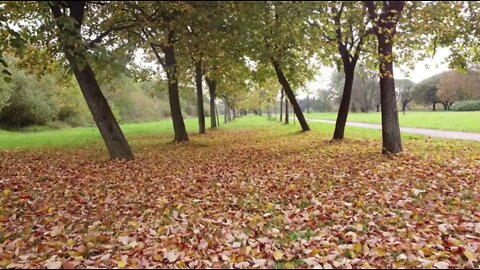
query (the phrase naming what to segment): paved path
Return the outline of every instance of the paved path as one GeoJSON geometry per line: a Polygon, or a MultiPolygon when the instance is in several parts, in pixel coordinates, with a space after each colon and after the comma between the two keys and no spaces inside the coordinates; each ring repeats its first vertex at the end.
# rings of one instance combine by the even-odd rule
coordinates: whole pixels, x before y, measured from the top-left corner
{"type": "MultiPolygon", "coordinates": [[[[415,128],[401,127],[400,129],[402,134],[403,133],[422,135],[436,138],[449,139],[463,140],[474,141],[480,141],[480,133],[457,132],[440,130],[426,129],[415,128]]],[[[352,122],[347,122],[346,125],[348,126],[371,129],[381,130],[381,125],[377,124],[373,124],[352,122]]],[[[329,120],[307,119],[307,121],[312,122],[318,122],[322,123],[335,124],[335,121],[329,120]]]]}

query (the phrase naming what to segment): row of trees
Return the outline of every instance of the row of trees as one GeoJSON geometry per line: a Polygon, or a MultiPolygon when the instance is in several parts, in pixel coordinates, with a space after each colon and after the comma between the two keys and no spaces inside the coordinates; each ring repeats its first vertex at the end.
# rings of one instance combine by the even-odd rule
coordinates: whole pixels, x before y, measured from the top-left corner
{"type": "MultiPolygon", "coordinates": [[[[378,71],[382,117],[383,153],[394,153],[402,151],[397,111],[393,62],[412,63],[434,52],[437,46],[450,46],[453,52],[451,62],[459,66],[477,54],[471,53],[476,44],[475,25],[480,5],[468,2],[358,1],[300,2],[142,2],[75,1],[67,2],[2,2],[1,33],[6,36],[0,48],[18,48],[30,66],[44,66],[52,61],[67,63],[75,77],[112,158],[133,159],[133,154],[99,85],[92,63],[106,59],[110,61],[120,58],[132,64],[135,53],[142,49],[147,55],[147,60],[161,67],[162,72],[129,64],[125,68],[133,74],[146,78],[158,76],[167,80],[169,103],[176,141],[188,141],[179,98],[179,85],[195,82],[198,101],[199,133],[205,133],[202,80],[208,85],[211,115],[215,116],[215,99],[220,96],[235,112],[246,95],[255,95],[269,103],[273,93],[281,88],[288,99],[303,131],[308,131],[309,127],[295,96],[295,91],[313,77],[315,64],[336,65],[343,73],[345,78],[335,132],[334,139],[343,139],[355,77],[355,68],[359,62],[378,71]],[[24,45],[14,44],[18,37],[23,37],[24,45]],[[466,25],[460,29],[451,25],[466,25]]],[[[211,127],[216,128],[215,117],[211,117],[211,127]]],[[[110,69],[108,61],[101,72],[110,69]]]]}

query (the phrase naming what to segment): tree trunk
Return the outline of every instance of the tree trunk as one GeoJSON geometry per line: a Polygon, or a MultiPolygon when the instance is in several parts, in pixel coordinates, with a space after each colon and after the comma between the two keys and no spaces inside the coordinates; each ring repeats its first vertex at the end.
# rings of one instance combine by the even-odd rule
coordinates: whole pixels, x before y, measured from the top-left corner
{"type": "MultiPolygon", "coordinates": [[[[175,138],[176,142],[188,141],[188,135],[185,126],[181,110],[178,88],[177,69],[177,65],[175,57],[175,53],[173,45],[169,45],[163,49],[165,56],[165,63],[168,82],[168,88],[171,116],[173,123],[175,138]]],[[[170,31],[168,35],[170,40],[171,40],[170,44],[173,44],[173,31],[170,31]]]]}
{"type": "Polygon", "coordinates": [[[289,100],[302,128],[302,131],[309,131],[310,129],[308,124],[303,114],[292,90],[280,67],[279,63],[275,61],[272,61],[276,74],[280,84],[282,85],[289,100]]]}
{"type": "Polygon", "coordinates": [[[406,110],[407,102],[402,102],[402,112],[405,112],[406,110]]]}
{"type": "Polygon", "coordinates": [[[281,90],[280,106],[280,122],[282,122],[283,107],[284,97],[284,91],[283,86],[281,90]]]}
{"type": "Polygon", "coordinates": [[[288,102],[289,104],[287,97],[285,100],[285,124],[289,124],[289,109],[288,102]]]}
{"type": "Polygon", "coordinates": [[[379,45],[378,47],[379,55],[383,56],[380,65],[380,85],[381,103],[382,125],[383,153],[397,153],[402,151],[402,148],[396,98],[393,69],[393,64],[392,60],[388,61],[385,58],[392,55],[392,41],[386,42],[387,37],[381,34],[378,38],[379,45]]]}
{"type": "Polygon", "coordinates": [[[85,3],[78,2],[70,3],[70,12],[69,16],[75,16],[76,25],[74,30],[68,35],[65,25],[59,19],[64,15],[60,8],[59,2],[50,4],[53,17],[57,20],[57,24],[58,30],[63,32],[59,37],[62,44],[64,43],[63,50],[81,90],[91,113],[109,153],[110,159],[122,159],[131,160],[134,158],[130,147],[120,127],[113,114],[109,105],[98,84],[93,71],[84,55],[85,52],[75,54],[72,43],[62,39],[67,37],[73,39],[78,42],[83,42],[80,33],[81,26],[83,19],[85,3]]]}
{"type": "Polygon", "coordinates": [[[202,65],[202,61],[200,60],[195,63],[195,76],[197,95],[197,111],[199,127],[199,133],[203,135],[206,131],[205,124],[205,116],[203,100],[202,78],[203,74],[202,65]]]}
{"type": "Polygon", "coordinates": [[[215,108],[215,113],[217,122],[217,126],[220,127],[220,123],[218,111],[216,107],[215,108]]]}
{"type": "Polygon", "coordinates": [[[448,104],[448,102],[443,102],[442,104],[444,108],[444,111],[447,111],[449,109],[448,104]]]}
{"type": "Polygon", "coordinates": [[[436,103],[433,103],[433,105],[432,110],[435,111],[436,111],[436,103]]]}
{"type": "Polygon", "coordinates": [[[380,105],[376,105],[376,112],[380,112],[380,105]]]}
{"type": "Polygon", "coordinates": [[[337,117],[335,129],[333,139],[336,140],[342,140],[344,137],[345,127],[347,120],[349,109],[352,91],[353,82],[354,78],[354,72],[355,66],[347,65],[346,66],[344,62],[344,69],[345,77],[344,88],[340,105],[337,117]]]}
{"type": "Polygon", "coordinates": [[[213,129],[217,127],[216,114],[216,107],[215,103],[216,93],[216,80],[213,80],[208,77],[206,77],[206,81],[209,88],[210,100],[210,109],[211,125],[211,129],[213,129]]]}
{"type": "Polygon", "coordinates": [[[111,110],[106,99],[101,91],[92,69],[87,63],[84,68],[80,70],[75,58],[67,52],[65,53],[85,99],[107,148],[109,153],[110,159],[124,159],[131,160],[134,158],[130,147],[111,110]]]}

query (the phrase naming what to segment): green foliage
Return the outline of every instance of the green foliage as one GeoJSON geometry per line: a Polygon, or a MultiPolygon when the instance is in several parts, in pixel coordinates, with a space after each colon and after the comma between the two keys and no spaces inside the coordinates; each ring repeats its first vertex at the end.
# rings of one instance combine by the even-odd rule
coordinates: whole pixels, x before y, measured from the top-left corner
{"type": "Polygon", "coordinates": [[[35,124],[44,124],[53,118],[53,107],[54,105],[48,98],[46,89],[38,89],[39,84],[38,81],[34,80],[23,72],[14,72],[12,75],[12,82],[7,85],[4,83],[0,86],[4,91],[4,97],[8,96],[8,99],[4,98],[3,106],[0,112],[0,124],[13,127],[20,127],[35,124]]]}
{"type": "Polygon", "coordinates": [[[454,103],[451,109],[455,111],[480,111],[480,100],[466,100],[464,101],[459,101],[454,103]]]}
{"type": "MultiPolygon", "coordinates": [[[[8,56],[8,61],[13,74],[11,83],[0,82],[0,124],[7,128],[16,128],[31,125],[44,125],[54,121],[65,124],[58,124],[52,125],[57,127],[68,126],[88,126],[93,125],[93,120],[86,104],[73,76],[65,73],[58,66],[49,73],[38,77],[17,68],[19,60],[8,56]]],[[[116,72],[109,76],[101,76],[100,85],[117,120],[123,123],[145,122],[156,121],[170,116],[167,88],[164,81],[154,81],[136,82],[125,74],[121,72],[116,72]]],[[[196,95],[193,88],[185,86],[180,86],[180,98],[184,115],[189,116],[196,116],[196,95]]]]}
{"type": "Polygon", "coordinates": [[[440,80],[440,76],[439,75],[435,75],[433,76],[428,78],[415,85],[412,91],[412,96],[414,100],[418,103],[425,104],[429,104],[441,102],[438,99],[436,94],[438,89],[438,84],[440,80]]]}

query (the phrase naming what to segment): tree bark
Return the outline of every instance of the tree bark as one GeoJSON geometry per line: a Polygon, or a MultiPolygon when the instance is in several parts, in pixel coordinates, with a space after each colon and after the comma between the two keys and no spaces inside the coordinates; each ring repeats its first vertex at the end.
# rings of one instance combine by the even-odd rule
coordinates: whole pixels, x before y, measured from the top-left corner
{"type": "Polygon", "coordinates": [[[405,112],[406,110],[407,103],[406,102],[402,102],[402,112],[405,112]]]}
{"type": "Polygon", "coordinates": [[[344,88],[339,109],[337,117],[335,129],[333,139],[336,140],[342,140],[344,137],[345,127],[347,120],[349,109],[352,91],[353,82],[354,78],[354,72],[355,66],[349,65],[344,63],[344,69],[345,77],[344,88]]]}
{"type": "Polygon", "coordinates": [[[131,160],[134,158],[130,147],[119,125],[114,116],[108,103],[99,86],[94,73],[85,56],[86,50],[76,54],[72,42],[63,39],[69,38],[73,38],[79,43],[83,42],[81,36],[80,31],[84,13],[84,2],[78,1],[69,4],[70,10],[70,14],[76,21],[76,25],[75,30],[68,35],[63,24],[58,20],[63,14],[58,3],[51,3],[50,6],[53,16],[57,21],[57,26],[60,32],[59,38],[64,45],[63,50],[81,90],[91,113],[109,153],[110,159],[122,159],[131,160]]]}
{"type": "Polygon", "coordinates": [[[210,100],[210,109],[211,125],[211,129],[217,128],[216,115],[216,107],[215,103],[216,93],[216,80],[211,79],[208,77],[206,77],[206,81],[209,88],[210,100]]]}
{"type": "Polygon", "coordinates": [[[282,122],[283,107],[284,97],[284,91],[283,86],[281,90],[280,106],[280,122],[282,122]]]}
{"type": "Polygon", "coordinates": [[[171,116],[173,124],[176,142],[188,141],[188,135],[185,126],[181,110],[178,88],[177,70],[177,66],[173,44],[173,31],[170,31],[168,35],[169,39],[169,45],[163,48],[163,50],[165,57],[165,63],[168,82],[168,88],[171,116]]]}
{"type": "Polygon", "coordinates": [[[289,124],[289,111],[288,100],[286,97],[285,102],[285,124],[289,124]]]}
{"type": "Polygon", "coordinates": [[[431,104],[434,105],[432,107],[432,111],[436,111],[436,103],[431,104]]]}
{"type": "Polygon", "coordinates": [[[310,129],[308,123],[307,123],[305,118],[296,99],[292,89],[291,89],[290,85],[284,75],[278,62],[274,61],[272,61],[276,74],[280,84],[282,85],[295,113],[300,124],[302,128],[302,131],[309,131],[310,129]]]}
{"type": "Polygon", "coordinates": [[[133,160],[133,154],[130,147],[111,110],[106,99],[101,91],[92,69],[88,64],[81,70],[79,69],[75,59],[67,52],[65,52],[68,60],[75,76],[95,122],[105,143],[109,153],[110,159],[120,159],[133,160]]]}
{"type": "Polygon", "coordinates": [[[399,124],[394,81],[393,70],[393,62],[385,59],[386,55],[391,57],[393,50],[391,41],[387,42],[385,36],[379,34],[378,39],[379,45],[378,47],[379,55],[383,56],[380,65],[380,83],[381,105],[382,125],[383,153],[397,153],[403,151],[402,147],[399,124]]]}
{"type": "Polygon", "coordinates": [[[202,78],[203,77],[202,62],[201,60],[195,62],[195,76],[197,95],[197,111],[199,127],[199,133],[203,135],[206,131],[205,124],[205,116],[203,100],[202,78]]]}
{"type": "Polygon", "coordinates": [[[378,41],[378,55],[380,59],[379,76],[380,74],[380,87],[382,126],[383,153],[393,153],[402,152],[402,148],[399,123],[394,80],[392,51],[393,53],[393,39],[396,32],[396,28],[402,12],[405,5],[405,1],[383,1],[382,13],[378,15],[375,1],[363,1],[369,15],[370,21],[374,23],[373,28],[378,41]]]}

